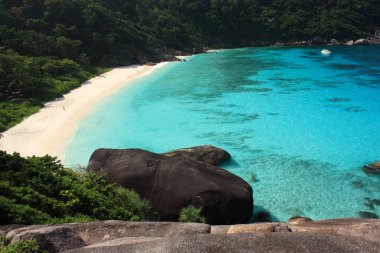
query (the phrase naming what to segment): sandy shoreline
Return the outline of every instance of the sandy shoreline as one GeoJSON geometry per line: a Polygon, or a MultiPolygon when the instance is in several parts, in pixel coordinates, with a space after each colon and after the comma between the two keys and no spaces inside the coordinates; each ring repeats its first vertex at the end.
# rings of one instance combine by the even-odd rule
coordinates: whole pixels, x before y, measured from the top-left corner
{"type": "Polygon", "coordinates": [[[10,153],[17,152],[24,156],[43,156],[47,154],[57,157],[63,161],[65,148],[75,133],[81,120],[86,116],[95,108],[97,103],[107,96],[135,80],[149,74],[153,71],[163,66],[167,63],[165,62],[152,66],[143,65],[141,66],[132,66],[116,68],[108,72],[93,78],[84,83],[81,87],[73,90],[62,98],[48,103],[37,113],[25,119],[19,124],[3,133],[0,139],[0,150],[4,150],[10,153]]]}

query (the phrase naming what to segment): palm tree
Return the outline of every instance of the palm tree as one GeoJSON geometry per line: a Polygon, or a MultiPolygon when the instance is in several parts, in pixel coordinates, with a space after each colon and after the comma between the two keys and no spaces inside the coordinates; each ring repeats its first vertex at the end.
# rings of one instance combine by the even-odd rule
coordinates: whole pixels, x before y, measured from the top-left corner
{"type": "Polygon", "coordinates": [[[31,79],[26,69],[20,66],[19,66],[12,68],[11,72],[8,76],[9,83],[8,84],[8,92],[11,92],[20,93],[27,88],[28,85],[31,84],[31,79]]]}

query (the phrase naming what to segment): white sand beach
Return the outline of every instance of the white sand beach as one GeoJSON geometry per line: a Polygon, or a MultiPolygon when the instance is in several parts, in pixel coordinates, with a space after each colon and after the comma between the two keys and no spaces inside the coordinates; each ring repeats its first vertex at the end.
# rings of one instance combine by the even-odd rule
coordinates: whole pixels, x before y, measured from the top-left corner
{"type": "Polygon", "coordinates": [[[3,133],[0,139],[0,150],[4,150],[10,153],[17,152],[24,156],[43,156],[47,154],[57,157],[63,161],[65,148],[75,133],[82,119],[91,112],[99,101],[112,93],[129,84],[134,80],[149,74],[155,70],[163,66],[167,63],[165,62],[152,66],[145,65],[139,66],[132,66],[116,68],[108,72],[91,79],[78,88],[73,90],[62,98],[48,103],[37,113],[25,119],[19,124],[3,133]]]}

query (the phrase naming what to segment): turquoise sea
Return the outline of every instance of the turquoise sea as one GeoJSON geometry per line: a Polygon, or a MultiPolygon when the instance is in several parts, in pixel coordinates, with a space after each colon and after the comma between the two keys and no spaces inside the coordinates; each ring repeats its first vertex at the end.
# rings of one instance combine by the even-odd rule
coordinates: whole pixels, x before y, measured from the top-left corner
{"type": "Polygon", "coordinates": [[[380,46],[354,47],[331,47],[332,55],[322,56],[320,47],[300,47],[288,48],[274,47],[225,50],[191,57],[188,62],[173,62],[149,76],[142,78],[99,103],[94,112],[82,122],[78,131],[67,148],[65,162],[68,166],[86,165],[91,153],[98,148],[141,148],[156,152],[163,152],[178,148],[209,144],[224,148],[232,154],[234,160],[221,166],[242,177],[254,187],[255,212],[265,210],[270,212],[273,220],[285,221],[292,216],[305,216],[315,219],[346,217],[360,217],[360,212],[368,212],[380,215],[380,176],[367,175],[361,170],[362,165],[380,160],[380,46]]]}

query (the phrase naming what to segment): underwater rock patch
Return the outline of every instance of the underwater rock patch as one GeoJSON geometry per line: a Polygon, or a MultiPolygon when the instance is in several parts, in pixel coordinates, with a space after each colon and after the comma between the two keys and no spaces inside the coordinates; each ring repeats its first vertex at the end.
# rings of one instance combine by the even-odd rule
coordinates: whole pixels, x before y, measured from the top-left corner
{"type": "Polygon", "coordinates": [[[371,212],[363,211],[359,211],[358,214],[361,218],[372,219],[379,219],[379,216],[376,214],[371,212]]]}
{"type": "Polygon", "coordinates": [[[380,162],[374,162],[376,163],[365,165],[364,164],[363,168],[366,173],[373,174],[380,174],[380,162]]]}

